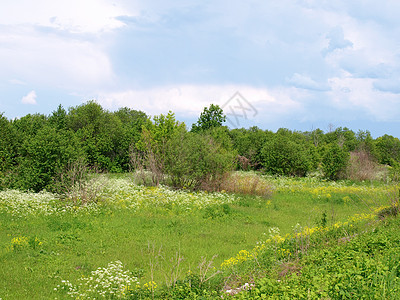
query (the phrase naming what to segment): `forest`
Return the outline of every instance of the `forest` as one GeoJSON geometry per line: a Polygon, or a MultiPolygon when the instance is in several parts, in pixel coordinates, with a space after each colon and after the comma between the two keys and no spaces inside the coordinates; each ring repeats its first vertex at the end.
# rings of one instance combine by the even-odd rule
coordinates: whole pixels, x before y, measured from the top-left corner
{"type": "Polygon", "coordinates": [[[140,168],[151,170],[157,175],[154,183],[160,183],[167,174],[169,185],[179,188],[185,187],[193,189],[205,188],[218,189],[218,178],[232,170],[255,170],[265,174],[304,177],[313,174],[330,180],[347,179],[358,181],[367,180],[399,180],[400,140],[388,134],[374,139],[368,130],[353,131],[345,127],[339,127],[326,132],[319,129],[306,132],[293,131],[283,128],[275,132],[254,127],[247,129],[230,129],[223,125],[225,117],[221,108],[212,104],[201,113],[197,122],[189,129],[187,125],[176,120],[173,111],[152,118],[143,112],[127,108],[121,108],[113,112],[104,109],[93,100],[81,105],[64,109],[61,105],[49,116],[41,114],[30,114],[14,120],[9,120],[0,114],[0,189],[40,190],[56,191],[67,171],[77,164],[102,172],[121,173],[140,168]]]}

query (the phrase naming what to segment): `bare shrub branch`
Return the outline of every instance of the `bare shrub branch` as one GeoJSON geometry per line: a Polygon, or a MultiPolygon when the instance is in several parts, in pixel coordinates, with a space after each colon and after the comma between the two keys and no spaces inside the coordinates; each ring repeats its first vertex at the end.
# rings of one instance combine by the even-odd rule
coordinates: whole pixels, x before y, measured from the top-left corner
{"type": "Polygon", "coordinates": [[[360,181],[369,180],[373,180],[380,179],[378,174],[382,172],[382,168],[372,157],[369,153],[363,150],[359,150],[361,151],[356,151],[350,152],[350,158],[349,163],[346,170],[346,174],[348,179],[360,181]]]}
{"type": "Polygon", "coordinates": [[[84,205],[91,202],[99,202],[101,191],[103,190],[105,185],[99,177],[92,175],[99,174],[99,170],[96,168],[89,168],[82,159],[69,163],[65,169],[60,171],[57,180],[55,184],[57,193],[61,195],[64,198],[72,201],[74,205],[84,205]]]}

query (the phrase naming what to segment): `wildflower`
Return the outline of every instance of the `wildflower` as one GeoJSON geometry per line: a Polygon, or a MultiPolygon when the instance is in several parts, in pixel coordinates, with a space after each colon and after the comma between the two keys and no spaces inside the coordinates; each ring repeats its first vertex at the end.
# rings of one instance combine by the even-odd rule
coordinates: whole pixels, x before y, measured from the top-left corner
{"type": "Polygon", "coordinates": [[[12,250],[19,250],[24,248],[28,246],[29,245],[28,240],[28,238],[24,236],[19,236],[21,237],[14,237],[11,241],[11,246],[12,250]]]}
{"type": "Polygon", "coordinates": [[[129,271],[123,269],[123,264],[119,261],[109,263],[107,267],[103,268],[99,268],[96,270],[91,272],[91,276],[87,277],[82,276],[79,280],[78,284],[74,286],[68,280],[62,280],[62,287],[68,290],[67,294],[75,298],[80,299],[95,298],[101,296],[104,298],[114,298],[112,297],[120,298],[124,296],[127,290],[129,290],[133,287],[140,286],[137,277],[131,276],[129,271]]]}

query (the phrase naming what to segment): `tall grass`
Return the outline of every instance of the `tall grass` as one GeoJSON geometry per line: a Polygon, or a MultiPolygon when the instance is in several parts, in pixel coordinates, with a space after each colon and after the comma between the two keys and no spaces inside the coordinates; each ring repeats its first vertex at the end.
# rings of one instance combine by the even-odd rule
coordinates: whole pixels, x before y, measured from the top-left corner
{"type": "Polygon", "coordinates": [[[254,173],[244,172],[235,172],[227,175],[222,182],[221,189],[226,191],[226,192],[244,195],[251,195],[265,197],[267,198],[272,196],[273,192],[273,188],[271,184],[266,180],[254,173]]]}

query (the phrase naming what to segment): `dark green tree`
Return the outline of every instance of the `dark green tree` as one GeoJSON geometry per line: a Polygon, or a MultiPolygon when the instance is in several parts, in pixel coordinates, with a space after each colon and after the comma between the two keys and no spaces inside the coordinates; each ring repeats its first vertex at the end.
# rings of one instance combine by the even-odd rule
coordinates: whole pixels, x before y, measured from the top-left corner
{"type": "Polygon", "coordinates": [[[55,178],[66,168],[68,164],[75,161],[84,159],[84,154],[78,138],[71,130],[58,130],[49,126],[45,126],[38,131],[37,134],[25,140],[21,148],[21,154],[18,167],[16,171],[18,175],[15,182],[15,187],[27,190],[39,191],[45,189],[52,190],[55,178]]]}
{"type": "Polygon", "coordinates": [[[123,132],[121,120],[114,114],[102,108],[99,104],[94,101],[90,101],[79,106],[70,108],[66,120],[66,128],[74,131],[80,139],[88,160],[89,166],[96,166],[103,170],[115,172],[123,171],[119,161],[117,152],[115,151],[122,138],[123,132]]]}
{"type": "Polygon", "coordinates": [[[198,120],[197,123],[193,124],[192,127],[191,131],[194,132],[200,132],[208,130],[211,128],[223,126],[221,125],[226,121],[226,117],[223,112],[222,108],[221,108],[217,105],[211,104],[209,108],[205,107],[198,120]]]}
{"type": "Polygon", "coordinates": [[[238,167],[247,169],[250,167],[254,169],[258,169],[262,167],[261,151],[263,147],[267,140],[271,139],[274,133],[270,131],[264,131],[256,127],[252,127],[248,129],[240,128],[242,129],[234,129],[230,131],[230,135],[235,149],[243,162],[247,162],[245,167],[243,163],[238,167]]]}
{"type": "Polygon", "coordinates": [[[278,134],[272,139],[266,142],[261,152],[263,166],[266,173],[278,175],[299,176],[305,176],[312,168],[312,159],[308,147],[304,144],[294,141],[287,137],[278,134]]]}
{"type": "Polygon", "coordinates": [[[385,134],[385,135],[378,138],[374,142],[376,150],[376,155],[380,164],[386,164],[392,166],[400,164],[400,140],[397,138],[390,135],[385,134]]]}
{"type": "Polygon", "coordinates": [[[324,146],[324,152],[322,158],[322,170],[326,178],[331,180],[335,180],[344,178],[346,168],[348,164],[350,156],[349,152],[342,147],[336,143],[332,143],[324,146]]]}
{"type": "Polygon", "coordinates": [[[15,144],[14,146],[16,136],[14,129],[8,119],[4,117],[2,113],[0,113],[0,169],[0,173],[10,169],[12,165],[16,155],[15,150],[15,144]]]}
{"type": "Polygon", "coordinates": [[[53,111],[49,118],[48,118],[50,125],[58,130],[65,129],[66,127],[66,123],[67,111],[61,106],[63,105],[59,105],[57,109],[58,110],[53,111]]]}
{"type": "Polygon", "coordinates": [[[120,140],[116,142],[114,152],[117,160],[123,171],[128,171],[130,168],[130,148],[135,146],[140,139],[143,127],[148,127],[151,123],[150,119],[144,112],[140,111],[133,110],[129,108],[124,107],[113,113],[121,122],[121,131],[120,140]]]}

